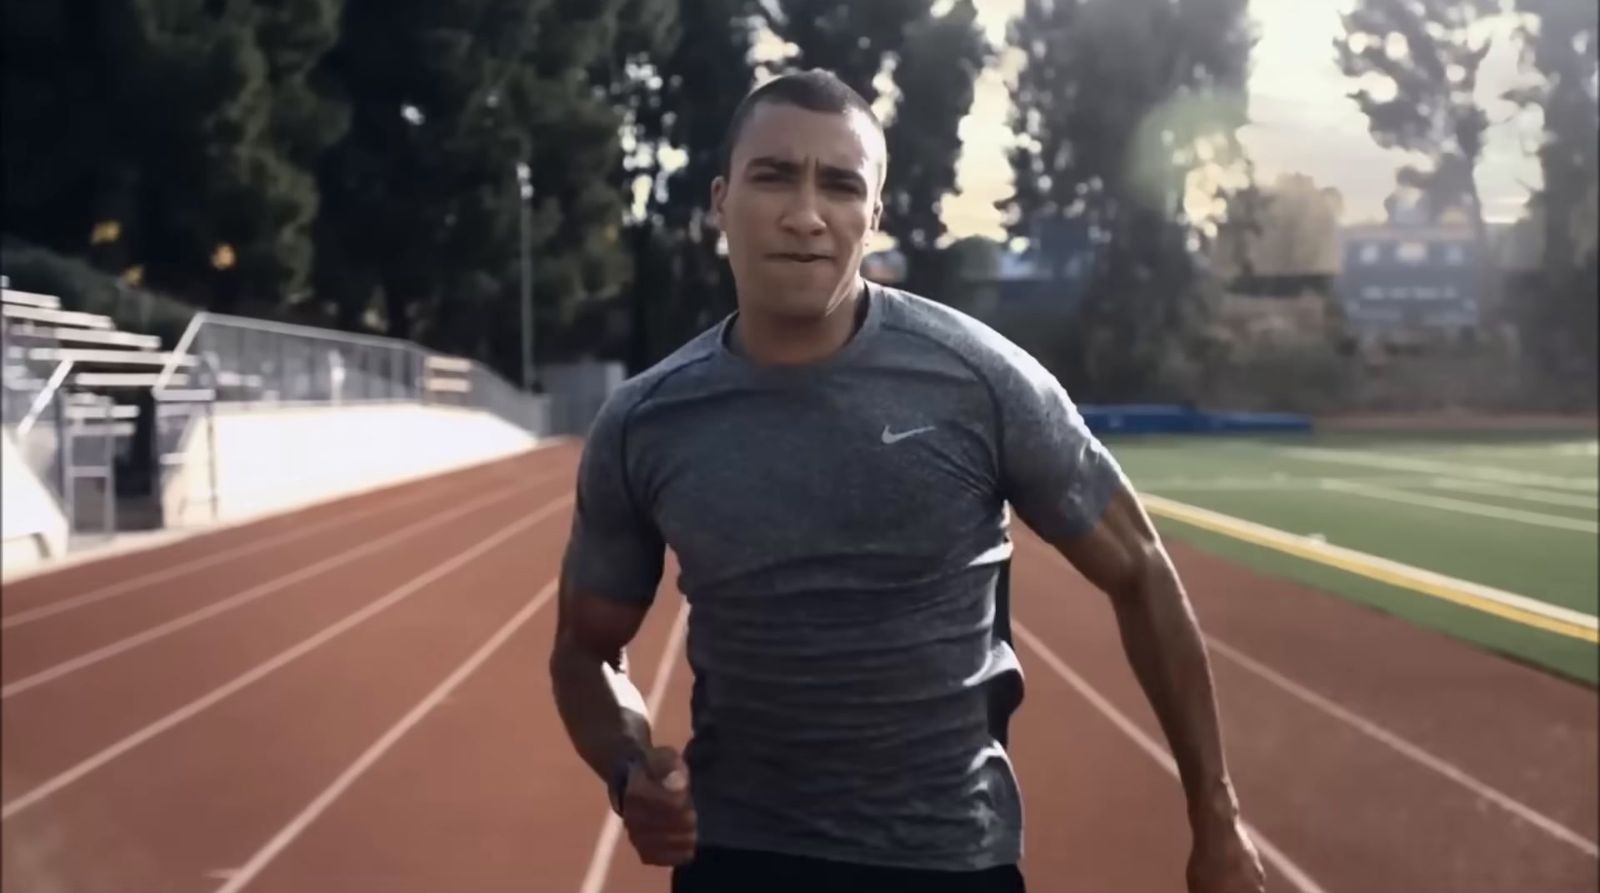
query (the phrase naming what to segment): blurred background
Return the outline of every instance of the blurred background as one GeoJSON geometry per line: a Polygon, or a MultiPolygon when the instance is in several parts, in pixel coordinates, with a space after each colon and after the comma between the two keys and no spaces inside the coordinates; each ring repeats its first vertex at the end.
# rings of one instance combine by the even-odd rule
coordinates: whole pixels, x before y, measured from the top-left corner
{"type": "Polygon", "coordinates": [[[734,0],[175,0],[8,3],[5,12],[4,270],[13,288],[59,296],[64,309],[101,313],[172,346],[195,309],[389,336],[481,362],[517,386],[542,384],[522,367],[600,358],[638,371],[732,308],[729,278],[705,210],[716,149],[731,110],[748,88],[783,69],[832,68],[871,100],[889,124],[890,165],[883,236],[866,272],[980,315],[1045,360],[1081,401],[1176,400],[1278,410],[1584,410],[1595,405],[1596,9],[1577,0],[1213,0],[1117,2],[734,0]]]}

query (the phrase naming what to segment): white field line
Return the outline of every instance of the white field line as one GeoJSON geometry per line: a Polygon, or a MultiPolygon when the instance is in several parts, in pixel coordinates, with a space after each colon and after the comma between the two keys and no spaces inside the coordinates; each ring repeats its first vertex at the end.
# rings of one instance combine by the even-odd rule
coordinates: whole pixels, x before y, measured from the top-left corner
{"type": "MultiPolygon", "coordinates": [[[[1249,672],[1326,715],[1341,722],[1425,768],[1461,786],[1471,793],[1493,803],[1512,815],[1593,857],[1600,857],[1600,851],[1595,842],[1477,778],[1446,760],[1325,696],[1319,694],[1210,634],[1203,634],[1208,649],[1227,658],[1249,672]]],[[[1031,547],[1067,570],[1072,570],[1071,563],[1047,545],[1042,544],[1031,547]]]]}
{"type": "MultiPolygon", "coordinates": [[[[1014,623],[1013,630],[1019,639],[1033,649],[1045,664],[1072,687],[1170,776],[1178,778],[1179,774],[1174,761],[1165,748],[1148,735],[1072,669],[1040,639],[1021,623],[1014,623]]],[[[1294,889],[1303,893],[1326,893],[1326,891],[1258,829],[1246,823],[1247,830],[1263,859],[1274,867],[1294,889]]]]}
{"type": "MultiPolygon", "coordinates": [[[[1522,487],[1456,478],[1432,478],[1427,481],[1427,485],[1435,488],[1469,492],[1534,503],[1595,510],[1600,509],[1600,498],[1576,494],[1558,493],[1522,487]]],[[[1357,479],[1356,483],[1374,483],[1357,479]]]]}
{"type": "Polygon", "coordinates": [[[1352,483],[1331,479],[1324,482],[1325,489],[1365,496],[1405,504],[1548,528],[1592,534],[1600,533],[1600,522],[1497,506],[1445,497],[1423,495],[1376,486],[1352,483]]]}
{"type": "Polygon", "coordinates": [[[1460,768],[1332,700],[1304,687],[1237,649],[1208,635],[1206,639],[1209,647],[1260,678],[1327,715],[1343,722],[1365,735],[1418,764],[1454,782],[1472,793],[1593,858],[1600,857],[1600,851],[1595,842],[1477,778],[1460,768]]]}
{"type": "MultiPolygon", "coordinates": [[[[604,889],[622,829],[621,821],[614,811],[608,809],[589,865],[580,889],[581,893],[600,893],[604,889]]],[[[686,598],[679,608],[657,667],[646,703],[647,711],[652,721],[658,717],[670,677],[676,665],[676,658],[682,645],[684,628],[688,614],[688,603],[686,598]]]]}
{"type": "Polygon", "coordinates": [[[0,700],[5,700],[217,616],[364,557],[384,550],[488,506],[524,493],[534,485],[529,484],[512,489],[500,489],[398,529],[378,538],[325,558],[249,588],[226,598],[80,655],[0,687],[0,700]]]}
{"type": "MultiPolygon", "coordinates": [[[[1265,474],[1203,477],[1199,476],[1139,479],[1134,482],[1140,491],[1223,491],[1303,490],[1320,488],[1327,478],[1323,476],[1297,475],[1273,473],[1265,474]]],[[[1383,475],[1374,476],[1339,478],[1355,482],[1399,486],[1423,486],[1436,478],[1420,475],[1383,475]]]]}
{"type": "Polygon", "coordinates": [[[1511,471],[1489,466],[1473,465],[1411,457],[1395,456],[1373,452],[1349,449],[1306,448],[1281,448],[1280,454],[1306,459],[1365,467],[1455,477],[1473,478],[1500,483],[1566,490],[1596,491],[1597,477],[1570,477],[1511,471]]]}
{"type": "Polygon", "coordinates": [[[571,496],[556,499],[530,514],[503,527],[495,533],[302,641],[156,721],[123,738],[0,807],[0,820],[5,820],[42,801],[112,761],[251,685],[480,557],[522,531],[557,514],[572,502],[571,496]]]}
{"type": "Polygon", "coordinates": [[[415,492],[382,504],[340,513],[312,524],[282,532],[270,537],[255,539],[196,558],[165,566],[153,571],[117,581],[71,597],[48,603],[38,607],[9,614],[0,619],[0,629],[10,629],[138,590],[155,583],[166,581],[292,542],[372,516],[385,513],[430,498],[441,496],[444,491],[425,486],[415,492]]]}
{"type": "Polygon", "coordinates": [[[558,581],[551,580],[507,622],[470,656],[368,748],[325,789],[251,857],[242,868],[231,874],[217,893],[236,893],[244,888],[402,738],[470,676],[516,632],[553,598],[558,581]]]}

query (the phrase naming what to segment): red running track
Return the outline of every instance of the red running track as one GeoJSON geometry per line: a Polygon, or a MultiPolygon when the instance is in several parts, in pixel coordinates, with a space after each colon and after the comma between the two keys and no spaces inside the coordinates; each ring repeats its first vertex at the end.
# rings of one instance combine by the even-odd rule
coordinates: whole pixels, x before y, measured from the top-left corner
{"type": "MultiPolygon", "coordinates": [[[[12,583],[0,598],[3,887],[9,893],[421,891],[665,891],[666,873],[642,867],[614,830],[600,788],[570,749],[554,710],[543,665],[554,625],[553,586],[570,514],[577,445],[564,442],[526,455],[12,583]]],[[[1313,590],[1268,578],[1175,544],[1173,549],[1213,648],[1230,754],[1247,814],[1269,856],[1270,890],[1306,893],[1587,893],[1597,886],[1597,722],[1595,693],[1313,590]]],[[[1028,819],[1024,870],[1034,891],[1180,891],[1187,841],[1180,794],[1156,724],[1127,668],[1106,601],[1026,531],[1021,531],[1014,578],[1017,636],[1028,684],[1013,743],[1028,819]]],[[[638,683],[656,705],[660,740],[681,745],[686,734],[689,674],[681,653],[683,600],[668,586],[631,653],[638,683]]]]}

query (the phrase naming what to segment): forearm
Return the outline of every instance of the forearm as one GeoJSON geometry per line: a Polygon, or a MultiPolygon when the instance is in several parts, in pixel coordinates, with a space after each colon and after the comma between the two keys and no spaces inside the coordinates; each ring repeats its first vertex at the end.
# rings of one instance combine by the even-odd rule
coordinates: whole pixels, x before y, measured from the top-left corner
{"type": "Polygon", "coordinates": [[[651,729],[646,703],[622,667],[613,668],[605,659],[595,656],[575,643],[559,639],[550,659],[550,672],[558,710],[570,739],[581,757],[603,781],[620,759],[631,752],[643,753],[651,747],[651,729]]]}
{"type": "Polygon", "coordinates": [[[1237,817],[1238,805],[1226,767],[1210,666],[1197,622],[1176,573],[1164,559],[1147,563],[1147,570],[1114,602],[1125,652],[1169,742],[1187,798],[1191,827],[1200,835],[1215,827],[1227,827],[1237,817]]]}

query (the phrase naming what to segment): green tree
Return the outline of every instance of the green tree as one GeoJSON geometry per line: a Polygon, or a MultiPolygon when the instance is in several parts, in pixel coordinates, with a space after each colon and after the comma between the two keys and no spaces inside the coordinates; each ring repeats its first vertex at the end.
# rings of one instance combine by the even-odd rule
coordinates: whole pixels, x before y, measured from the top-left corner
{"type": "Polygon", "coordinates": [[[1597,300],[1594,288],[1597,276],[1597,217],[1600,213],[1600,158],[1594,135],[1600,130],[1600,13],[1593,4],[1548,0],[1518,0],[1517,9],[1531,17],[1521,32],[1525,62],[1539,78],[1537,84],[1511,92],[1512,99],[1542,111],[1544,137],[1538,151],[1544,183],[1530,203],[1542,247],[1537,287],[1518,301],[1529,354],[1545,373],[1569,385],[1581,382],[1588,406],[1593,406],[1597,358],[1597,300]]]}
{"type": "Polygon", "coordinates": [[[1381,98],[1366,86],[1349,94],[1367,118],[1370,132],[1380,146],[1416,152],[1426,159],[1427,167],[1405,166],[1399,173],[1400,184],[1420,188],[1435,216],[1449,207],[1465,205],[1481,244],[1487,242],[1476,172],[1483,150],[1488,117],[1475,98],[1478,69],[1491,44],[1487,38],[1475,42],[1470,32],[1477,23],[1499,13],[1500,0],[1361,0],[1341,18],[1346,32],[1334,40],[1338,63],[1346,77],[1382,82],[1387,98],[1381,98]]]}
{"type": "Polygon", "coordinates": [[[908,37],[909,26],[928,19],[933,0],[877,0],[873,2],[851,2],[847,0],[781,0],[775,5],[765,4],[767,26],[779,37],[798,46],[799,54],[793,63],[801,68],[820,68],[832,71],[869,101],[874,102],[879,95],[876,80],[890,59],[897,57],[908,37]]]}
{"type": "Polygon", "coordinates": [[[620,36],[619,12],[631,6],[623,0],[577,3],[546,0],[349,0],[339,43],[328,60],[329,75],[340,84],[353,109],[348,135],[325,155],[318,176],[326,200],[318,237],[318,293],[342,326],[370,325],[394,335],[486,359],[515,377],[520,364],[518,163],[527,164],[533,188],[532,229],[538,332],[561,323],[584,299],[605,299],[626,286],[628,267],[620,238],[622,204],[615,183],[621,119],[599,76],[620,36]]]}
{"type": "Polygon", "coordinates": [[[1028,238],[1050,276],[1064,281],[1074,266],[1089,269],[1069,325],[1063,306],[1055,349],[1045,359],[1071,388],[1096,399],[1131,399],[1170,395],[1198,347],[1195,336],[1210,306],[1207,293],[1215,284],[1197,276],[1193,259],[1201,241],[1200,224],[1184,211],[1193,173],[1204,164],[1235,164],[1241,154],[1235,132],[1244,122],[1243,93],[1251,41],[1243,0],[1056,0],[1029,0],[1010,30],[1010,40],[1025,61],[1013,91],[1015,127],[1022,139],[1012,154],[1015,193],[1002,203],[1012,235],[1028,238]]]}
{"type": "Polygon", "coordinates": [[[750,59],[760,9],[757,0],[704,0],[681,4],[659,41],[649,41],[650,51],[634,61],[635,82],[623,90],[648,94],[648,104],[626,103],[634,112],[630,139],[636,148],[622,169],[628,195],[640,183],[645,199],[627,233],[637,275],[628,296],[629,341],[624,348],[629,368],[637,371],[655,362],[734,307],[731,272],[718,251],[720,233],[710,207],[711,182],[721,173],[721,148],[732,113],[754,83],[755,71],[750,59]]]}
{"type": "Polygon", "coordinates": [[[956,168],[963,147],[958,130],[974,99],[976,78],[990,58],[991,49],[976,23],[976,12],[971,0],[959,0],[944,14],[911,23],[894,69],[894,83],[899,96],[886,132],[890,162],[885,186],[883,228],[893,238],[907,261],[907,288],[944,301],[954,300],[955,258],[944,250],[943,200],[957,193],[956,168]]]}
{"type": "Polygon", "coordinates": [[[313,82],[313,71],[337,32],[336,0],[194,2],[190,0],[152,0],[140,4],[100,0],[74,4],[23,4],[6,29],[6,224],[8,231],[69,254],[90,254],[111,273],[138,266],[149,283],[219,307],[271,306],[301,288],[311,265],[310,228],[318,197],[307,167],[343,126],[340,109],[313,82]]]}

